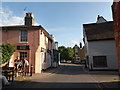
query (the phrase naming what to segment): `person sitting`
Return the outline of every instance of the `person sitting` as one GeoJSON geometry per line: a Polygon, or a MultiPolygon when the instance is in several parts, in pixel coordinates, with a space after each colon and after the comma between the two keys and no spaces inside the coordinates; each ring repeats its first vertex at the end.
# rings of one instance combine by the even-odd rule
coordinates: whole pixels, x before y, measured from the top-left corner
{"type": "MultiPolygon", "coordinates": [[[[10,85],[10,83],[9,83],[7,78],[5,77],[7,76],[1,75],[0,76],[0,81],[2,81],[2,86],[10,85]]],[[[1,65],[0,69],[3,70],[9,69],[8,68],[9,62],[5,62],[7,63],[1,65]]]]}
{"type": "Polygon", "coordinates": [[[1,75],[0,74],[0,79],[2,82],[2,86],[10,85],[10,84],[5,76],[1,75]]]}

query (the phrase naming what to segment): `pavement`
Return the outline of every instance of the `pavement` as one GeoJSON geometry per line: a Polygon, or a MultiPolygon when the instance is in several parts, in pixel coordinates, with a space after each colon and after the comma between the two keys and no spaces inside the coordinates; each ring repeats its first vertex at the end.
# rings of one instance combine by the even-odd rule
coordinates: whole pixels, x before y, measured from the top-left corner
{"type": "MultiPolygon", "coordinates": [[[[56,73],[61,69],[62,69],[60,65],[59,67],[55,68],[51,68],[51,67],[46,70],[41,72],[42,73],[33,73],[31,77],[28,73],[26,76],[22,76],[14,77],[14,81],[12,83],[10,80],[10,85],[2,87],[2,90],[8,90],[8,87],[10,90],[10,88],[16,86],[14,87],[19,87],[20,89],[19,85],[20,87],[22,85],[23,87],[23,83],[24,85],[27,81],[27,83],[34,79],[39,79],[37,78],[41,79],[42,78],[43,79],[48,77],[54,75],[54,73],[56,73]]],[[[1,86],[2,86],[2,85],[1,84],[1,86]]],[[[13,89],[14,88],[12,88],[12,89],[13,89]]]]}
{"type": "Polygon", "coordinates": [[[16,77],[15,78],[14,80],[17,81],[28,81],[33,79],[37,79],[40,78],[38,79],[42,78],[46,78],[56,73],[61,69],[63,68],[60,66],[56,68],[48,68],[47,70],[40,72],[42,73],[38,73],[34,74],[36,73],[32,74],[32,76],[29,75],[16,77]]]}

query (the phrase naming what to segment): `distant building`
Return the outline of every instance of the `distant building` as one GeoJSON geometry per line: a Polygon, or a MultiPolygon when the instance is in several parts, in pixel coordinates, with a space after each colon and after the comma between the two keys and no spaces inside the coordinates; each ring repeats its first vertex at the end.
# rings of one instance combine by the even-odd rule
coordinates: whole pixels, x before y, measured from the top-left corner
{"type": "Polygon", "coordinates": [[[83,23],[84,35],[84,39],[85,47],[87,52],[85,54],[87,62],[85,63],[87,63],[87,67],[91,70],[117,70],[118,68],[118,66],[116,58],[116,53],[115,44],[113,28],[113,21],[109,21],[105,20],[102,16],[98,16],[97,21],[96,23],[84,24],[83,23]]]}
{"type": "Polygon", "coordinates": [[[74,52],[74,58],[73,63],[75,63],[77,61],[81,63],[84,59],[85,61],[85,49],[86,48],[82,47],[82,43],[80,43],[80,47],[77,45],[76,44],[73,48],[74,52]]]}
{"type": "Polygon", "coordinates": [[[118,61],[119,71],[119,76],[120,74],[120,0],[114,0],[114,2],[112,6],[113,17],[114,23],[114,33],[116,44],[117,57],[118,61]]]}
{"type": "MultiPolygon", "coordinates": [[[[10,62],[10,66],[14,66],[14,61],[17,56],[20,58],[18,59],[23,59],[24,57],[28,57],[27,58],[29,62],[29,66],[30,66],[33,65],[33,72],[36,73],[41,73],[42,70],[51,67],[52,61],[52,47],[53,39],[49,33],[40,25],[38,26],[34,26],[34,15],[31,13],[26,13],[25,20],[25,25],[13,26],[4,26],[0,27],[2,28],[2,43],[10,43],[16,46],[16,50],[17,50],[12,56],[10,62]]],[[[30,67],[29,67],[29,71],[30,71],[30,67]]]]}
{"type": "Polygon", "coordinates": [[[84,47],[80,47],[78,55],[79,55],[81,62],[81,63],[86,61],[84,60],[86,59],[85,56],[85,47],[83,46],[84,47]]]}
{"type": "Polygon", "coordinates": [[[74,63],[78,61],[79,62],[80,62],[79,49],[80,49],[76,44],[73,48],[74,52],[74,58],[72,62],[74,63]]]}

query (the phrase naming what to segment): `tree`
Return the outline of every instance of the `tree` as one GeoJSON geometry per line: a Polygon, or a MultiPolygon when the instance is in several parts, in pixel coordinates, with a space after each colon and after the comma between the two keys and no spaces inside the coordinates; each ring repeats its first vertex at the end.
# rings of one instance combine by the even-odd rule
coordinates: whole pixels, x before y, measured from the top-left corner
{"type": "Polygon", "coordinates": [[[15,46],[11,44],[7,43],[3,44],[0,46],[1,47],[0,52],[0,59],[2,63],[3,64],[8,61],[10,61],[10,59],[12,55],[15,51],[15,46]]]}
{"type": "Polygon", "coordinates": [[[67,47],[68,53],[68,59],[71,60],[74,55],[74,51],[73,48],[69,47],[67,47]]]}
{"type": "Polygon", "coordinates": [[[64,60],[65,59],[64,55],[65,56],[64,54],[65,48],[64,46],[60,46],[59,48],[58,46],[58,52],[59,50],[61,60],[64,60]]]}
{"type": "Polygon", "coordinates": [[[68,50],[69,49],[65,48],[62,53],[63,54],[63,58],[67,61],[69,56],[68,51],[68,50]]]}
{"type": "Polygon", "coordinates": [[[72,48],[70,47],[61,46],[58,48],[58,52],[59,50],[61,60],[67,60],[65,61],[70,60],[71,60],[74,54],[74,52],[72,48]]]}

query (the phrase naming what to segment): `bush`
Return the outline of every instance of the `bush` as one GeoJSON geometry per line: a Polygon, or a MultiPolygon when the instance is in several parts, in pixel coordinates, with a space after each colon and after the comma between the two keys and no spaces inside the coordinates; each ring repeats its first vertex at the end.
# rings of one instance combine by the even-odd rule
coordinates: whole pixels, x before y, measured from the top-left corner
{"type": "Polygon", "coordinates": [[[10,61],[10,59],[12,55],[15,51],[15,46],[11,44],[7,43],[0,45],[0,59],[2,64],[4,64],[6,62],[10,61]]]}

